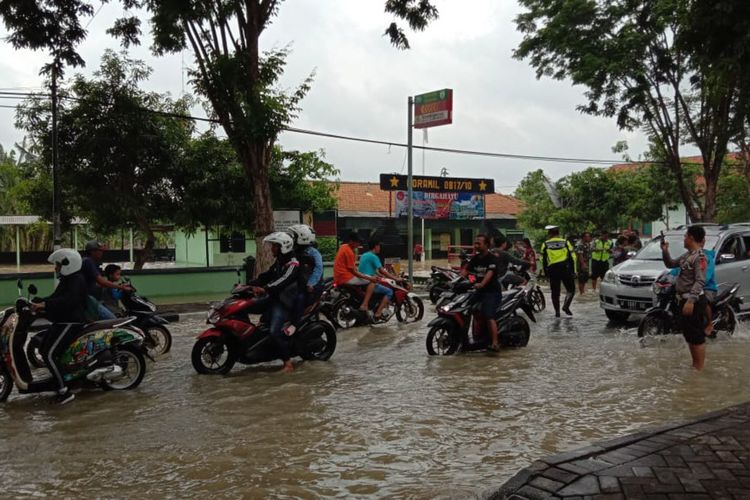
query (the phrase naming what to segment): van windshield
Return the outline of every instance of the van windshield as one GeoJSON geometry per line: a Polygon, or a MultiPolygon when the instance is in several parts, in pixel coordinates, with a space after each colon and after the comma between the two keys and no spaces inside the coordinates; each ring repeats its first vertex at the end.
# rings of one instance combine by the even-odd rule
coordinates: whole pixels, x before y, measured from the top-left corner
{"type": "MultiPolygon", "coordinates": [[[[662,261],[662,254],[660,244],[662,238],[655,238],[646,244],[638,253],[634,258],[641,260],[645,260],[662,261]]],[[[669,234],[664,236],[669,244],[669,249],[671,257],[675,259],[685,252],[683,244],[684,238],[682,234],[669,234]]],[[[706,241],[704,248],[709,250],[713,250],[718,241],[718,235],[706,235],[706,241]]]]}

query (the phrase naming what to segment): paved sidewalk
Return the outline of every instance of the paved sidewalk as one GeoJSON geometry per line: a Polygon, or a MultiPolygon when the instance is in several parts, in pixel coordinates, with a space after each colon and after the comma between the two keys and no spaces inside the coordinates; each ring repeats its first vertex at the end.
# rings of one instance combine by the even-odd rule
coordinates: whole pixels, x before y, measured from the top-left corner
{"type": "Polygon", "coordinates": [[[665,500],[688,499],[750,499],[750,402],[702,416],[691,421],[670,425],[599,443],[581,449],[552,456],[533,463],[511,479],[497,491],[488,492],[487,498],[516,500],[550,498],[582,499],[661,499],[665,500]]]}

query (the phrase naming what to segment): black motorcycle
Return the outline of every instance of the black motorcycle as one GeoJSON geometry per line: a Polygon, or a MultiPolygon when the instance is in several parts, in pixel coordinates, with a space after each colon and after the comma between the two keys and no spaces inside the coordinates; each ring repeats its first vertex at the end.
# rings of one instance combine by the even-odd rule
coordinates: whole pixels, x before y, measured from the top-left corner
{"type": "MultiPolygon", "coordinates": [[[[429,355],[451,355],[462,352],[486,350],[490,346],[491,340],[485,319],[480,313],[481,303],[471,281],[464,279],[454,284],[455,298],[438,309],[438,316],[427,325],[430,329],[426,339],[426,347],[429,355]]],[[[531,321],[537,322],[529,301],[529,296],[535,286],[534,280],[529,280],[523,288],[517,288],[504,293],[500,307],[496,311],[495,319],[497,323],[500,343],[503,348],[527,346],[530,336],[530,326],[524,317],[518,314],[519,308],[531,321]]]]}
{"type": "Polygon", "coordinates": [[[428,292],[430,301],[434,304],[436,304],[444,292],[450,290],[450,283],[456,278],[460,276],[460,274],[457,270],[450,268],[435,266],[431,266],[431,274],[425,286],[426,291],[428,292]]]}
{"type": "MultiPolygon", "coordinates": [[[[672,333],[677,334],[681,333],[677,321],[680,314],[679,302],[675,288],[676,277],[668,271],[664,271],[654,283],[653,288],[656,298],[656,305],[646,311],[645,316],[641,319],[638,329],[638,337],[658,336],[672,333]]],[[[723,332],[729,335],[733,334],[737,325],[736,311],[738,311],[743,300],[736,295],[740,285],[735,283],[727,287],[719,293],[711,304],[713,329],[714,333],[723,332]]]]}

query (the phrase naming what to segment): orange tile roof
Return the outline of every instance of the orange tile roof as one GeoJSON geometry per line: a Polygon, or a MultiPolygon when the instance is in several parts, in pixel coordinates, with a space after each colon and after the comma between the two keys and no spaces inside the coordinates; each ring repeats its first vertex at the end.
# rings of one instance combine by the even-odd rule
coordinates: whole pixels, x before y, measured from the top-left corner
{"type": "MultiPolygon", "coordinates": [[[[348,212],[380,214],[387,216],[395,211],[395,192],[384,191],[380,189],[379,183],[341,181],[335,195],[338,202],[338,211],[343,212],[348,212]]],[[[523,210],[521,201],[511,196],[497,193],[492,193],[485,196],[486,208],[488,217],[501,215],[508,216],[515,216],[523,210]]]]}

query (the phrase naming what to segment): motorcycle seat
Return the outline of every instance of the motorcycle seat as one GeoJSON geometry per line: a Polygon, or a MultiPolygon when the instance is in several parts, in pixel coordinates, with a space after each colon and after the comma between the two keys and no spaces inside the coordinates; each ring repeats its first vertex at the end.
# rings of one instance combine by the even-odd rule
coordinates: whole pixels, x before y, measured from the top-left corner
{"type": "Polygon", "coordinates": [[[730,287],[723,290],[715,297],[714,302],[715,304],[723,301],[729,297],[732,291],[732,287],[730,287]]]}
{"type": "Polygon", "coordinates": [[[133,317],[128,317],[124,318],[119,318],[106,320],[102,320],[89,323],[85,324],[80,334],[83,335],[91,332],[97,330],[114,328],[128,324],[134,321],[136,319],[133,317]]]}

